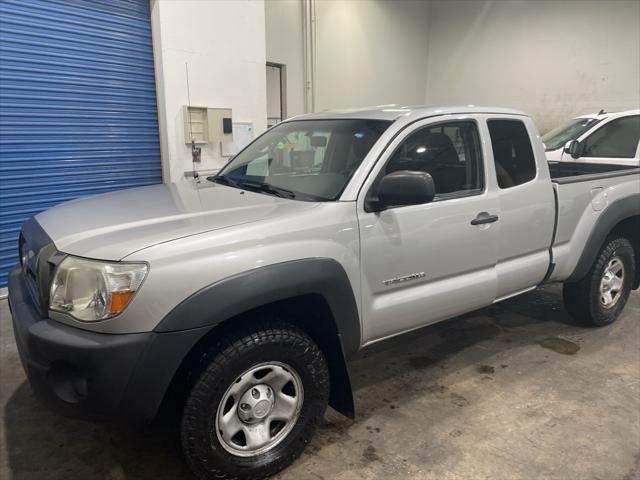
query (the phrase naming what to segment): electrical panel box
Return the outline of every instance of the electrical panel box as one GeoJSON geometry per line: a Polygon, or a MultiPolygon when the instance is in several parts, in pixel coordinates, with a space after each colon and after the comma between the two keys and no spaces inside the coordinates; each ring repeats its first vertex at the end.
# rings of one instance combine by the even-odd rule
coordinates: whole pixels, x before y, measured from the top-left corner
{"type": "Polygon", "coordinates": [[[184,106],[185,134],[185,144],[191,144],[192,140],[197,144],[205,144],[210,142],[210,131],[209,126],[208,111],[207,107],[188,106],[184,106]]]}
{"type": "Polygon", "coordinates": [[[232,109],[218,108],[207,108],[208,126],[208,134],[210,142],[220,142],[227,143],[233,141],[232,116],[232,109]]]}

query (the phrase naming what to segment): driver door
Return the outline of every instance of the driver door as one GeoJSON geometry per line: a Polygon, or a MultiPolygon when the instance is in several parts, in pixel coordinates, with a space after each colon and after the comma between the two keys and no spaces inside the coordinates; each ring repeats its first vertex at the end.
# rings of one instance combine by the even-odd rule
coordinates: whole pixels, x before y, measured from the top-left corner
{"type": "Polygon", "coordinates": [[[365,344],[491,304],[496,297],[497,278],[496,269],[499,222],[472,224],[474,220],[490,215],[499,218],[499,204],[494,188],[488,188],[486,179],[494,177],[493,170],[480,138],[480,127],[467,117],[459,120],[436,123],[431,120],[422,121],[391,144],[372,173],[361,195],[375,195],[376,182],[385,174],[401,170],[416,170],[430,173],[434,180],[437,197],[427,204],[390,208],[381,212],[366,212],[366,202],[361,198],[358,203],[358,216],[361,242],[363,335],[365,344]]]}

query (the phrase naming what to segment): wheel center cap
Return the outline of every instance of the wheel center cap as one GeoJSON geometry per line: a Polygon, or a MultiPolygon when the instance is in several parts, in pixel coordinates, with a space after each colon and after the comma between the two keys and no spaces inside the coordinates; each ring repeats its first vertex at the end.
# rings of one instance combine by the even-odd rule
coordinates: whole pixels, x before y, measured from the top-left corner
{"type": "Polygon", "coordinates": [[[259,419],[263,418],[269,413],[271,409],[271,405],[269,401],[267,400],[261,400],[255,405],[254,410],[254,416],[259,419]]]}
{"type": "Polygon", "coordinates": [[[268,385],[262,384],[249,388],[242,396],[238,405],[238,417],[244,422],[249,424],[259,422],[270,414],[274,406],[275,402],[273,391],[268,385]]]}

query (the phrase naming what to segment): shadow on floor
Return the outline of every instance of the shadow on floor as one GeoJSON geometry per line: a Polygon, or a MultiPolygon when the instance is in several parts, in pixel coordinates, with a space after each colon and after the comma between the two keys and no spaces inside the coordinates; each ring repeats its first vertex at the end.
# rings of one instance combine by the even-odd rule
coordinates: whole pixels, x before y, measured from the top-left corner
{"type": "Polygon", "coordinates": [[[183,463],[175,430],[170,423],[147,426],[135,426],[101,422],[92,422],[66,418],[50,411],[34,397],[26,381],[15,392],[5,407],[5,426],[8,457],[14,480],[41,479],[89,480],[94,479],[191,479],[188,469],[183,463]]]}

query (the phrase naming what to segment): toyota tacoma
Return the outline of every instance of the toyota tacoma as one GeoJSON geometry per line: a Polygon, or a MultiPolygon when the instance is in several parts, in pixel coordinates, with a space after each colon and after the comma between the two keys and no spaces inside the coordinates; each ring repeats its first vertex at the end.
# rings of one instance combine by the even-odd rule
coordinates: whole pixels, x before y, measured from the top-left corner
{"type": "Polygon", "coordinates": [[[358,350],[387,338],[475,310],[551,282],[562,282],[566,309],[584,325],[607,326],[617,319],[640,280],[640,168],[576,163],[548,164],[539,134],[530,117],[518,111],[486,107],[389,107],[369,110],[304,115],[278,124],[251,142],[216,175],[204,180],[143,187],[71,201],[39,214],[24,224],[19,240],[20,264],[9,275],[9,297],[16,341],[26,374],[34,392],[64,413],[95,418],[121,417],[144,422],[153,419],[167,404],[179,408],[181,443],[188,464],[199,479],[263,478],[285,468],[304,450],[328,404],[348,417],[355,415],[347,359],[358,350]]]}

